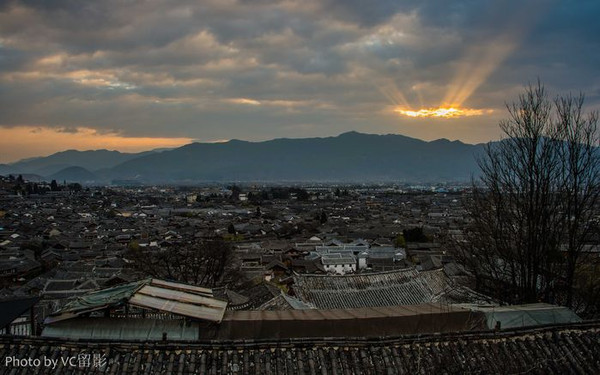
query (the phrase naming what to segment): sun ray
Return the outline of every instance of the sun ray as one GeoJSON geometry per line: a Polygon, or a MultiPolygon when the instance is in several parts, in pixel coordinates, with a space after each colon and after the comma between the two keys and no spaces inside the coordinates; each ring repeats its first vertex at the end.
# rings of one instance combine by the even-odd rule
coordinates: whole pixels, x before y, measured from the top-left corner
{"type": "MultiPolygon", "coordinates": [[[[393,112],[405,116],[415,118],[454,118],[470,116],[477,116],[492,113],[491,109],[466,108],[464,105],[467,101],[476,91],[509,56],[515,50],[542,12],[533,12],[539,4],[536,0],[524,7],[510,17],[502,21],[503,31],[495,36],[487,39],[475,41],[465,49],[465,53],[456,66],[455,74],[449,82],[445,94],[437,107],[433,106],[428,107],[424,104],[420,82],[411,87],[419,103],[419,108],[415,109],[395,86],[392,80],[386,86],[377,87],[394,105],[393,112]]],[[[497,14],[496,11],[489,14],[497,14]]]]}
{"type": "Polygon", "coordinates": [[[419,118],[452,118],[473,116],[477,116],[482,115],[486,113],[490,113],[492,110],[474,109],[461,108],[449,107],[441,107],[437,108],[428,108],[417,110],[417,111],[399,108],[397,108],[393,111],[395,112],[408,117],[419,118]]]}
{"type": "Polygon", "coordinates": [[[387,83],[383,85],[376,85],[377,89],[391,102],[396,106],[402,106],[408,109],[410,106],[408,101],[402,92],[392,83],[387,83]]]}

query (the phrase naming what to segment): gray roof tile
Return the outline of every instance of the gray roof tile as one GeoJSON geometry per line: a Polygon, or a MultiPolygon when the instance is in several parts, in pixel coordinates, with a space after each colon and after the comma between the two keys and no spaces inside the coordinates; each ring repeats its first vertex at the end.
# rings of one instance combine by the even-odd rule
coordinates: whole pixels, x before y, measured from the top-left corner
{"type": "MultiPolygon", "coordinates": [[[[249,374],[417,374],[461,374],[465,373],[480,374],[532,373],[541,374],[600,374],[600,322],[592,322],[514,331],[424,335],[385,339],[295,339],[255,342],[250,341],[172,342],[76,341],[42,338],[0,337],[0,357],[5,358],[14,356],[18,358],[64,358],[84,353],[105,355],[107,362],[103,368],[79,368],[60,365],[50,373],[58,375],[78,373],[113,374],[224,374],[228,373],[249,374]]],[[[18,375],[34,373],[35,368],[3,366],[4,372],[18,375]]],[[[49,373],[48,369],[42,368],[39,373],[49,373]]]]}

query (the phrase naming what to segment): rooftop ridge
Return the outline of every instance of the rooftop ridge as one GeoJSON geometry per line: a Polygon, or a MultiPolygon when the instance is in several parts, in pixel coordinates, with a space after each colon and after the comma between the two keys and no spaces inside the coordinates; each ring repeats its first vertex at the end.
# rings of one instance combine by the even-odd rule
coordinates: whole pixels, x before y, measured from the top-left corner
{"type": "Polygon", "coordinates": [[[363,277],[383,275],[389,274],[400,273],[404,273],[410,271],[415,271],[421,273],[428,273],[432,272],[439,271],[443,272],[443,269],[430,270],[426,271],[419,271],[414,267],[406,267],[406,268],[375,272],[363,273],[357,273],[340,275],[336,274],[299,274],[297,273],[293,276],[297,276],[303,278],[342,278],[363,277]]]}
{"type": "Polygon", "coordinates": [[[0,346],[15,343],[24,345],[39,344],[55,344],[63,346],[86,344],[118,343],[125,346],[154,346],[164,348],[215,349],[219,348],[244,347],[253,347],[260,348],[265,345],[269,347],[274,345],[278,347],[312,345],[331,347],[339,345],[350,346],[389,345],[399,345],[414,342],[445,342],[459,339],[472,340],[481,340],[492,339],[503,340],[511,337],[524,336],[535,334],[540,335],[555,332],[578,332],[589,331],[600,334],[600,319],[573,323],[553,324],[530,327],[522,327],[505,330],[488,330],[436,333],[425,333],[377,338],[355,337],[342,338],[336,337],[305,338],[265,339],[206,340],[189,341],[181,340],[122,340],[100,339],[74,339],[38,336],[28,336],[0,335],[0,346]]]}

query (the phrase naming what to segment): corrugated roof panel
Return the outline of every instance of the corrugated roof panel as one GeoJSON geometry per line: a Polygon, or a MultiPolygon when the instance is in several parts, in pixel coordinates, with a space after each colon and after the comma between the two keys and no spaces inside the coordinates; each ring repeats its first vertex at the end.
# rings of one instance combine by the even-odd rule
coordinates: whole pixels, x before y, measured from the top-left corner
{"type": "Polygon", "coordinates": [[[194,304],[186,303],[149,296],[138,293],[133,296],[129,301],[130,304],[142,307],[155,309],[189,317],[208,320],[216,322],[220,322],[225,314],[225,307],[221,307],[199,306],[194,304]]]}
{"type": "Polygon", "coordinates": [[[44,323],[47,324],[52,324],[59,321],[71,319],[78,317],[83,314],[86,314],[95,311],[99,311],[109,306],[107,305],[103,305],[80,312],[70,312],[70,311],[54,313],[45,318],[44,323]]]}
{"type": "Polygon", "coordinates": [[[85,311],[85,312],[111,305],[119,304],[125,301],[134,293],[143,286],[149,283],[149,280],[143,280],[138,282],[134,282],[100,290],[94,291],[78,297],[66,304],[64,308],[59,311],[62,312],[74,312],[85,311]]]}
{"type": "Polygon", "coordinates": [[[221,321],[228,303],[214,298],[211,289],[154,279],[147,279],[141,281],[117,286],[89,293],[70,302],[61,310],[52,314],[45,319],[46,324],[51,324],[62,320],[71,319],[88,312],[121,306],[126,303],[136,304],[141,307],[146,307],[191,317],[216,321],[221,321]]]}
{"type": "Polygon", "coordinates": [[[475,311],[481,311],[486,315],[488,329],[493,329],[499,321],[502,329],[550,324],[562,324],[580,322],[582,319],[571,310],[565,307],[541,303],[534,304],[500,306],[480,306],[464,304],[459,306],[475,311]]]}
{"type": "Polygon", "coordinates": [[[212,289],[177,283],[161,280],[156,279],[152,279],[151,284],[152,285],[164,287],[168,289],[178,290],[190,292],[192,293],[204,295],[208,297],[213,297],[212,289]]]}
{"type": "Polygon", "coordinates": [[[189,293],[173,290],[161,288],[150,285],[146,285],[137,292],[136,294],[140,293],[146,295],[171,300],[175,300],[180,302],[219,308],[226,308],[228,302],[219,300],[214,298],[210,298],[189,293]]]}

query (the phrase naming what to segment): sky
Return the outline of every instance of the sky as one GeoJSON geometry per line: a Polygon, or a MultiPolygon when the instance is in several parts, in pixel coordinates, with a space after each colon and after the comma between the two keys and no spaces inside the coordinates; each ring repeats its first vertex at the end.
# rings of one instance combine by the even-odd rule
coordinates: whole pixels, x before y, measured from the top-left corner
{"type": "Polygon", "coordinates": [[[113,149],[128,152],[178,146],[192,142],[220,142],[231,139],[258,141],[280,138],[326,137],[350,131],[377,134],[401,134],[425,140],[444,138],[471,143],[500,139],[499,121],[508,116],[504,105],[517,99],[526,84],[541,80],[552,95],[584,92],[587,110],[600,109],[600,0],[481,0],[447,1],[432,0],[382,1],[336,0],[209,0],[205,1],[147,0],[32,0],[20,1],[0,0],[0,163],[71,149],[113,149]]]}

